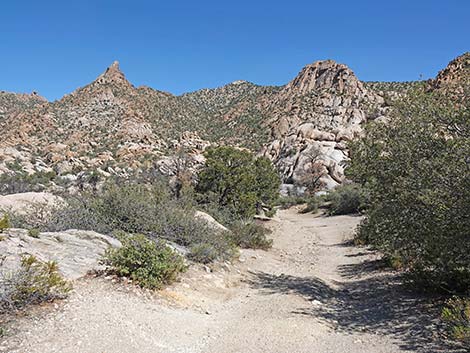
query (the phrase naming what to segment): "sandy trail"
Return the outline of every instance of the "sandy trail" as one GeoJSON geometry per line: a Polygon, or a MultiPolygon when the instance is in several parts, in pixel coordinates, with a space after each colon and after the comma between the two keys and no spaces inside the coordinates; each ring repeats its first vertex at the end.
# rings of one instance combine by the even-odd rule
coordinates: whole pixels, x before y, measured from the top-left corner
{"type": "Polygon", "coordinates": [[[243,250],[239,262],[219,266],[210,272],[202,267],[194,267],[176,284],[156,294],[127,285],[113,283],[110,279],[88,278],[77,282],[71,297],[54,308],[40,309],[16,323],[17,333],[0,343],[0,352],[60,353],[79,352],[89,353],[204,352],[222,353],[237,352],[366,352],[381,353],[410,351],[419,352],[450,352],[450,348],[441,348],[436,338],[436,329],[428,306],[429,302],[403,290],[394,274],[377,270],[378,262],[374,253],[353,246],[350,241],[352,233],[361,218],[352,216],[326,217],[300,214],[294,209],[279,212],[278,219],[269,223],[273,230],[274,246],[270,252],[243,250]]]}

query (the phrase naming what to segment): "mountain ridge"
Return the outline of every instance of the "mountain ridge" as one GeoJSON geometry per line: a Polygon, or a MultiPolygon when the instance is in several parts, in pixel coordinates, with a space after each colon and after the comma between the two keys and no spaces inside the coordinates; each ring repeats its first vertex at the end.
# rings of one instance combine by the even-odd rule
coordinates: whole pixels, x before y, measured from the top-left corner
{"type": "MultiPolygon", "coordinates": [[[[282,86],[264,86],[240,80],[212,89],[202,89],[180,95],[175,95],[145,86],[134,86],[120,69],[118,61],[114,62],[92,82],[55,101],[49,102],[36,94],[21,95],[0,91],[0,128],[4,135],[0,145],[0,172],[11,172],[7,165],[13,159],[20,159],[24,169],[32,173],[39,168],[26,160],[33,158],[40,161],[41,168],[50,168],[61,174],[99,168],[112,171],[130,168],[137,169],[154,164],[157,159],[172,153],[172,149],[189,136],[197,141],[205,140],[212,144],[224,144],[245,147],[269,157],[277,166],[284,180],[295,180],[297,173],[307,167],[304,157],[314,146],[322,151],[326,186],[333,187],[344,179],[342,164],[348,157],[344,143],[361,134],[363,124],[370,120],[381,119],[387,114],[387,96],[402,96],[415,82],[405,84],[367,83],[360,81],[348,66],[331,60],[322,60],[306,65],[290,82],[282,86]]],[[[453,82],[461,70],[466,70],[468,53],[454,60],[435,78],[441,82],[453,82]]]]}

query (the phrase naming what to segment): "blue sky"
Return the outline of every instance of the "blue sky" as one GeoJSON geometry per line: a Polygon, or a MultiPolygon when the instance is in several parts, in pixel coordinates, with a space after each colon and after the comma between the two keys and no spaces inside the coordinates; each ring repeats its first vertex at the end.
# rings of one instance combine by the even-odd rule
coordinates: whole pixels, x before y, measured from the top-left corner
{"type": "Polygon", "coordinates": [[[0,10],[0,90],[28,93],[35,90],[52,101],[93,80],[115,60],[120,61],[121,68],[131,82],[178,94],[206,87],[216,87],[241,78],[259,84],[283,85],[291,80],[303,66],[314,61],[328,58],[348,64],[362,80],[403,81],[432,77],[453,58],[470,49],[470,0],[417,0],[281,1],[169,1],[99,1],[24,1],[3,1],[0,10]]]}

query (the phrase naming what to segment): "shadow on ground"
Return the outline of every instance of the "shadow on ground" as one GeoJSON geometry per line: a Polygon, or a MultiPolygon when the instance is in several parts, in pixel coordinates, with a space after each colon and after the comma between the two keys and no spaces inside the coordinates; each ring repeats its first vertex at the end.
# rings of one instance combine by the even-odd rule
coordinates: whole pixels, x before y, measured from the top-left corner
{"type": "MultiPolygon", "coordinates": [[[[267,295],[276,293],[300,295],[312,303],[310,307],[297,310],[294,314],[311,316],[321,320],[340,332],[350,333],[361,332],[390,336],[400,342],[400,348],[404,350],[432,353],[455,352],[465,352],[465,350],[447,345],[440,339],[442,330],[439,325],[440,307],[440,302],[439,298],[420,295],[405,288],[399,275],[384,271],[382,262],[376,260],[363,262],[359,264],[343,266],[338,269],[341,275],[345,280],[333,288],[326,283],[315,277],[300,277],[285,275],[275,275],[263,272],[253,272],[249,284],[267,295]]],[[[345,243],[338,246],[347,246],[345,243]]]]}

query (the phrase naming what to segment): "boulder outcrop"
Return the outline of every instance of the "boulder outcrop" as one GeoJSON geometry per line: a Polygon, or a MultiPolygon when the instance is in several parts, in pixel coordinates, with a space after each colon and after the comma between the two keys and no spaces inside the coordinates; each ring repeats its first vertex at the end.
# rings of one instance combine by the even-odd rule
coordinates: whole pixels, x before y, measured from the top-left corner
{"type": "Polygon", "coordinates": [[[368,121],[380,117],[383,112],[384,99],[365,86],[346,65],[327,60],[314,63],[305,67],[294,80],[287,84],[278,94],[274,100],[272,108],[275,118],[271,124],[273,141],[265,147],[262,154],[272,159],[279,170],[284,181],[290,183],[303,183],[299,175],[305,175],[308,169],[312,169],[311,161],[314,152],[316,161],[315,172],[322,174],[320,180],[326,188],[332,188],[344,181],[344,171],[343,164],[349,158],[345,143],[361,134],[363,124],[368,121]]]}
{"type": "Polygon", "coordinates": [[[27,230],[19,229],[10,229],[1,235],[3,240],[0,242],[0,254],[2,254],[3,260],[1,270],[5,272],[12,271],[19,267],[21,257],[24,255],[32,255],[43,261],[56,261],[60,271],[66,279],[73,280],[84,276],[90,271],[95,270],[100,268],[100,260],[105,251],[109,247],[121,247],[120,242],[114,238],[91,231],[73,230],[69,230],[61,232],[47,232],[41,233],[36,237],[29,236],[27,230]]]}

